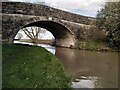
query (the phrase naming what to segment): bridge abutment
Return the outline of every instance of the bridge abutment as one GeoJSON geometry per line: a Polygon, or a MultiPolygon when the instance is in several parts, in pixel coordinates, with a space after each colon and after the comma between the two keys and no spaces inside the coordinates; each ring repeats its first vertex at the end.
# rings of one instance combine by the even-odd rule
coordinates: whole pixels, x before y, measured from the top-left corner
{"type": "MultiPolygon", "coordinates": [[[[60,47],[64,47],[71,48],[76,47],[76,42],[75,38],[66,38],[64,39],[55,39],[55,45],[60,47]]],[[[11,44],[15,41],[11,38],[8,39],[4,40],[1,42],[7,44],[11,44]]]]}
{"type": "Polygon", "coordinates": [[[55,41],[55,45],[58,46],[62,47],[66,47],[70,48],[75,47],[76,40],[75,39],[75,38],[67,38],[63,39],[56,39],[55,41]]]}

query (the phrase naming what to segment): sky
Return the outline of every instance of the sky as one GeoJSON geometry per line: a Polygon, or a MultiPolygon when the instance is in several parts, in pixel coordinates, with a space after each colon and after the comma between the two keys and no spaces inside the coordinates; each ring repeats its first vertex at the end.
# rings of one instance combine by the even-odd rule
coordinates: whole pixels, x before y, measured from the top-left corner
{"type": "Polygon", "coordinates": [[[87,16],[94,17],[95,17],[97,12],[106,1],[107,0],[10,0],[8,1],[21,2],[28,2],[32,3],[37,2],[45,2],[46,5],[56,8],[60,9],[74,13],[87,16]]]}

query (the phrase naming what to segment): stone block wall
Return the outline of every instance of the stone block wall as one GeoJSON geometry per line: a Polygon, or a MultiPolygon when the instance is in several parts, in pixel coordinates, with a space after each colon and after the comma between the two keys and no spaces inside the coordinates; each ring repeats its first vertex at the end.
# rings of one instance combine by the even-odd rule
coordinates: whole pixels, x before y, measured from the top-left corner
{"type": "Polygon", "coordinates": [[[43,16],[47,16],[61,19],[74,22],[85,24],[90,24],[93,20],[93,18],[88,17],[76,14],[75,14],[61,10],[49,7],[44,5],[36,4],[27,3],[13,2],[2,2],[2,13],[11,14],[19,14],[28,15],[43,16]]]}

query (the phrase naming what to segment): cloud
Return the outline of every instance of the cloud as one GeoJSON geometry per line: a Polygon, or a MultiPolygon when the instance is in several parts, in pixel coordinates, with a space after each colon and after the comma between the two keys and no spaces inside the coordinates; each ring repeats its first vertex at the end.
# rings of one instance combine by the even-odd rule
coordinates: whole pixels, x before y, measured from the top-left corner
{"type": "Polygon", "coordinates": [[[107,2],[119,2],[120,0],[107,0],[107,2]]]}
{"type": "MultiPolygon", "coordinates": [[[[78,9],[79,8],[83,10],[89,10],[87,11],[91,10],[95,10],[94,11],[100,6],[100,4],[104,3],[105,0],[81,0],[77,1],[79,0],[74,1],[74,2],[70,0],[68,3],[67,0],[66,1],[60,0],[62,1],[58,0],[53,0],[55,1],[50,3],[52,4],[50,6],[59,8],[70,9],[78,9]]],[[[48,3],[48,2],[47,1],[47,3],[48,3]]]]}
{"type": "Polygon", "coordinates": [[[80,14],[78,11],[82,11],[82,14],[86,15],[87,12],[87,16],[89,13],[91,17],[91,13],[93,17],[94,15],[95,17],[96,13],[102,5],[103,4],[104,4],[106,0],[52,0],[48,1],[46,0],[46,3],[49,3],[50,6],[53,7],[68,11],[69,11],[80,14]]]}

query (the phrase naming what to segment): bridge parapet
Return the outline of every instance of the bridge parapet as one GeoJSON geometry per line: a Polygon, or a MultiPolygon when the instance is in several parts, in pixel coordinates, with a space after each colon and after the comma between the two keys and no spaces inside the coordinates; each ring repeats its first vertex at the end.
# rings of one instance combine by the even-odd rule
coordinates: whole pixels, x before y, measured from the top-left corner
{"type": "Polygon", "coordinates": [[[13,2],[2,2],[2,13],[11,14],[19,14],[28,15],[43,16],[51,17],[65,20],[79,23],[86,24],[90,24],[93,20],[93,18],[88,17],[76,14],[75,14],[61,10],[49,7],[44,5],[36,4],[27,3],[13,2]]]}

